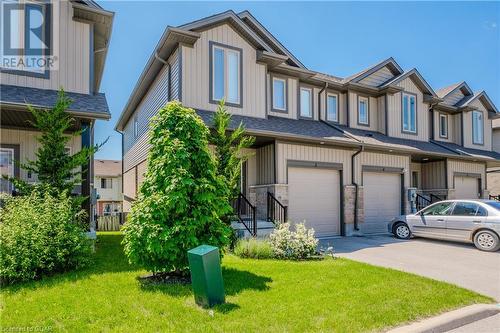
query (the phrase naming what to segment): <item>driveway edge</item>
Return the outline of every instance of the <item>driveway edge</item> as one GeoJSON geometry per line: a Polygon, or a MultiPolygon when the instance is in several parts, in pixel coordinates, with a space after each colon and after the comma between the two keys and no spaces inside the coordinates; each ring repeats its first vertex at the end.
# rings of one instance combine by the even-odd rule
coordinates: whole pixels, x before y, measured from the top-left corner
{"type": "Polygon", "coordinates": [[[426,319],[404,326],[398,327],[387,332],[389,333],[435,333],[446,332],[451,330],[500,313],[500,304],[476,304],[438,315],[438,316],[426,319]]]}

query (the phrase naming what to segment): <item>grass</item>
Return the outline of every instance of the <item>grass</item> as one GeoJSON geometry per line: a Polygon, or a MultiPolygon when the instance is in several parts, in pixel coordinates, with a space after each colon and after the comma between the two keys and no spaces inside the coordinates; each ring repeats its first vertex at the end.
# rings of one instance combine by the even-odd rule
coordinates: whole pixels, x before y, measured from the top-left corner
{"type": "Polygon", "coordinates": [[[146,272],[127,263],[120,244],[121,236],[117,233],[101,233],[93,266],[85,270],[58,275],[34,282],[7,287],[2,290],[1,319],[3,330],[12,327],[30,327],[47,328],[51,331],[62,331],[149,332],[153,331],[174,332],[303,332],[307,331],[344,332],[374,331],[469,304],[491,302],[491,299],[452,285],[405,273],[341,259],[296,262],[269,260],[240,259],[230,254],[223,258],[223,272],[227,303],[210,310],[202,309],[195,305],[190,286],[171,285],[142,286],[136,278],[146,272]]]}

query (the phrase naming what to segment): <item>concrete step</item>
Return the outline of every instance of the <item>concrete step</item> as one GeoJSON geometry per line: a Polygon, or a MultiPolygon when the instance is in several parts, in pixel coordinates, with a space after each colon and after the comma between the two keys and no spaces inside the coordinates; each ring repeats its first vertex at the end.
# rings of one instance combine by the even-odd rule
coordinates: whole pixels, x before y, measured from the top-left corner
{"type": "MultiPolygon", "coordinates": [[[[263,220],[257,220],[257,237],[259,238],[263,238],[269,236],[269,234],[273,231],[275,226],[272,222],[270,222],[263,220]]],[[[251,237],[251,233],[247,230],[244,224],[238,221],[235,221],[231,223],[232,228],[236,230],[240,238],[246,238],[251,237]]]]}

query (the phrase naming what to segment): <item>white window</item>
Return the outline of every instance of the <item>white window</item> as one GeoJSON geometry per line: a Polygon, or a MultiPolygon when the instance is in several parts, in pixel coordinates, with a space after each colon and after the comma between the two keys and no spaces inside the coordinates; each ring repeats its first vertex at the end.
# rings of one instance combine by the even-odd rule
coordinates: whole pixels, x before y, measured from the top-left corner
{"type": "Polygon", "coordinates": [[[473,137],[473,144],[484,144],[484,124],[483,113],[480,111],[473,111],[472,114],[473,137]]]}
{"type": "Polygon", "coordinates": [[[104,189],[111,189],[112,187],[112,178],[101,178],[101,188],[104,189]]]}
{"type": "Polygon", "coordinates": [[[300,90],[300,116],[303,117],[311,118],[312,116],[312,89],[308,88],[301,87],[300,90]]]}
{"type": "Polygon", "coordinates": [[[364,97],[359,97],[358,104],[358,123],[364,125],[369,125],[369,103],[368,98],[364,97]]]}
{"type": "Polygon", "coordinates": [[[403,94],[402,109],[402,116],[403,132],[417,133],[416,118],[416,96],[408,94],[403,94]]]}
{"type": "Polygon", "coordinates": [[[282,111],[286,111],[286,81],[285,79],[277,78],[273,78],[273,109],[279,110],[282,111]]]}
{"type": "Polygon", "coordinates": [[[14,188],[12,183],[3,177],[13,178],[15,174],[14,163],[14,149],[10,148],[0,148],[0,193],[12,193],[14,188]]]}
{"type": "Polygon", "coordinates": [[[240,94],[241,88],[241,51],[230,48],[220,46],[212,45],[212,94],[211,99],[214,101],[219,101],[223,99],[228,103],[233,104],[241,104],[241,98],[240,94]]]}
{"type": "Polygon", "coordinates": [[[440,137],[445,138],[449,137],[448,136],[448,116],[445,114],[440,114],[439,117],[439,133],[440,137]]]}
{"type": "Polygon", "coordinates": [[[334,94],[328,94],[327,97],[327,120],[330,121],[338,122],[338,96],[334,94]]]}
{"type": "Polygon", "coordinates": [[[134,137],[137,138],[139,134],[139,127],[138,118],[136,117],[134,118],[133,129],[134,133],[134,137]]]}

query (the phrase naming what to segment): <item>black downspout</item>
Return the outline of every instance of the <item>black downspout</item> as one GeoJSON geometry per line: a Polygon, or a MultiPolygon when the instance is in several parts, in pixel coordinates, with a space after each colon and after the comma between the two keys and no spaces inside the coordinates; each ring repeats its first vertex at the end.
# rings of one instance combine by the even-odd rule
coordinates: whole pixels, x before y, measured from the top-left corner
{"type": "MultiPolygon", "coordinates": [[[[321,120],[321,109],[322,105],[321,100],[321,95],[323,92],[324,90],[325,92],[328,86],[328,83],[325,83],[325,86],[319,91],[318,98],[318,119],[321,120]]],[[[327,110],[326,109],[326,104],[325,107],[325,119],[327,119],[326,114],[327,110]]]]}
{"type": "Polygon", "coordinates": [[[355,157],[362,152],[364,147],[360,146],[358,150],[351,156],[351,181],[352,183],[355,187],[354,210],[354,229],[355,231],[359,231],[358,222],[358,193],[359,189],[358,188],[359,186],[355,180],[355,157]]]}

